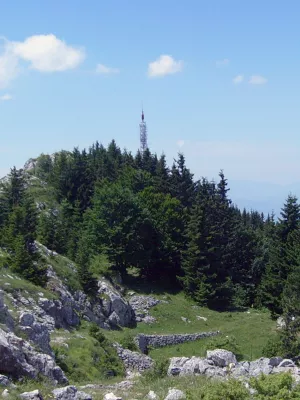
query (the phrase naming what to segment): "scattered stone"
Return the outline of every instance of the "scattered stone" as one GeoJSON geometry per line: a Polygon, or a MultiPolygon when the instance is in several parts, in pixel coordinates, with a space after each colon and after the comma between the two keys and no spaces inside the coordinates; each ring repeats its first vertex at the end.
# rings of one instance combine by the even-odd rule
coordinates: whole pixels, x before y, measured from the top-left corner
{"type": "Polygon", "coordinates": [[[114,395],[115,394],[111,392],[106,394],[105,393],[104,400],[122,400],[122,397],[121,397],[114,395]]]}
{"type": "Polygon", "coordinates": [[[9,392],[6,388],[2,393],[2,397],[5,398],[9,397],[9,392]]]}
{"type": "Polygon", "coordinates": [[[277,329],[281,329],[285,328],[286,324],[283,317],[279,317],[276,322],[277,322],[277,329]]]}
{"type": "Polygon", "coordinates": [[[21,394],[20,395],[21,399],[26,400],[42,400],[43,398],[39,391],[40,390],[36,390],[29,392],[25,392],[21,394]]]}
{"type": "Polygon", "coordinates": [[[52,392],[53,395],[55,400],[77,400],[77,388],[74,386],[70,385],[62,388],[54,389],[52,392]]]}
{"type": "Polygon", "coordinates": [[[188,318],[184,317],[181,317],[181,319],[183,322],[190,323],[191,322],[188,318]]]}
{"type": "Polygon", "coordinates": [[[152,390],[147,394],[146,398],[150,400],[158,400],[158,398],[157,394],[153,391],[152,390]]]}
{"type": "Polygon", "coordinates": [[[198,320],[202,320],[206,322],[207,320],[207,318],[205,317],[200,316],[196,316],[197,321],[198,320]]]}
{"type": "Polygon", "coordinates": [[[167,396],[166,395],[165,400],[178,400],[185,399],[186,397],[184,393],[180,390],[174,388],[170,388],[172,389],[169,389],[167,396]]]}

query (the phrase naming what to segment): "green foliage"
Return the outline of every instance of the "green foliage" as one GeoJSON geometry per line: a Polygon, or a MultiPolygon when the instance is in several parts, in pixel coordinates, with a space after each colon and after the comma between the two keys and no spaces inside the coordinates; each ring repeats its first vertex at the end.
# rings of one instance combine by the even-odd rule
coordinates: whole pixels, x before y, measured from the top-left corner
{"type": "Polygon", "coordinates": [[[283,350],[282,341],[280,336],[279,334],[274,337],[270,338],[264,347],[263,346],[262,353],[263,357],[265,357],[269,358],[279,356],[283,356],[283,350]]]}
{"type": "Polygon", "coordinates": [[[132,351],[139,351],[139,349],[134,340],[134,336],[128,332],[125,332],[122,337],[120,341],[119,341],[122,347],[128,349],[132,351]]]}
{"type": "Polygon", "coordinates": [[[71,383],[89,383],[118,376],[124,376],[124,368],[121,361],[117,355],[116,349],[112,345],[112,344],[101,332],[97,326],[91,326],[88,332],[84,331],[73,334],[68,341],[68,348],[55,344],[53,344],[57,364],[64,370],[71,383]]]}
{"type": "Polygon", "coordinates": [[[237,380],[232,379],[225,382],[216,382],[212,385],[206,388],[206,390],[199,393],[195,393],[191,390],[187,390],[187,400],[246,400],[250,400],[250,395],[248,391],[243,384],[243,383],[237,380]]]}
{"type": "Polygon", "coordinates": [[[293,384],[293,379],[290,373],[285,373],[283,374],[266,375],[268,376],[262,375],[258,378],[250,378],[250,384],[257,392],[254,398],[258,400],[281,400],[300,399],[300,389],[299,385],[295,386],[293,384]]]}
{"type": "Polygon", "coordinates": [[[156,361],[152,369],[151,369],[147,371],[143,374],[142,381],[145,385],[167,376],[167,374],[169,363],[169,359],[163,359],[165,360],[160,360],[156,361]]]}
{"type": "Polygon", "coordinates": [[[114,273],[114,269],[112,265],[108,260],[106,255],[104,254],[99,254],[92,256],[90,263],[90,270],[93,275],[98,277],[102,276],[106,278],[110,278],[112,277],[114,273]]]}

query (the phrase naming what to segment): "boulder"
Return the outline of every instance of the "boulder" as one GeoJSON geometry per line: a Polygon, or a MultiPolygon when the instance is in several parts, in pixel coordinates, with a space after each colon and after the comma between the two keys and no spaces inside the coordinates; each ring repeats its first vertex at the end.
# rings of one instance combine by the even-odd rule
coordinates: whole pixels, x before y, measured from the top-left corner
{"type": "Polygon", "coordinates": [[[186,398],[185,393],[180,390],[174,388],[170,388],[172,389],[169,389],[167,396],[166,395],[165,400],[179,400],[184,399],[186,398]]]}
{"type": "Polygon", "coordinates": [[[39,391],[40,390],[36,390],[29,392],[25,392],[21,394],[20,393],[20,398],[24,400],[42,400],[43,398],[39,391]]]}
{"type": "Polygon", "coordinates": [[[285,328],[286,324],[284,318],[282,317],[278,317],[277,322],[276,320],[277,325],[277,329],[281,329],[285,328]]]}
{"type": "Polygon", "coordinates": [[[56,365],[54,360],[49,355],[36,352],[29,343],[11,333],[7,333],[0,328],[0,359],[1,371],[10,375],[15,378],[26,376],[34,379],[40,374],[45,376],[56,383],[67,383],[67,379],[60,367],[56,365]]]}
{"type": "Polygon", "coordinates": [[[53,396],[55,400],[92,400],[92,396],[84,392],[80,391],[78,391],[76,387],[71,385],[62,388],[54,389],[52,392],[53,396]]]}
{"type": "Polygon", "coordinates": [[[291,360],[289,359],[285,359],[283,360],[279,363],[278,367],[295,367],[295,363],[291,360]]]}
{"type": "Polygon", "coordinates": [[[10,395],[8,390],[6,389],[2,392],[1,396],[4,398],[8,398],[10,395]]]}
{"type": "Polygon", "coordinates": [[[216,349],[211,351],[207,350],[207,359],[212,360],[215,366],[222,367],[228,366],[230,364],[236,364],[237,362],[235,355],[231,352],[223,349],[216,349]]]}
{"type": "Polygon", "coordinates": [[[150,390],[146,397],[148,400],[158,400],[158,396],[157,395],[154,391],[151,390],[151,392],[150,390]]]}

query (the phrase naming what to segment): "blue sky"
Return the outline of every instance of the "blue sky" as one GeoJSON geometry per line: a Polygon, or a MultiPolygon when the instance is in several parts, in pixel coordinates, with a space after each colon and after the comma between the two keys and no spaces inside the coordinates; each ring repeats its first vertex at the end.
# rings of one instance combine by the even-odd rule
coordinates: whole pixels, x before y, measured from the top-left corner
{"type": "Polygon", "coordinates": [[[139,145],[138,125],[142,100],[149,132],[149,145],[152,151],[166,154],[170,163],[179,150],[185,153],[188,165],[197,177],[215,178],[222,167],[232,185],[232,198],[242,206],[255,204],[264,211],[278,207],[290,189],[300,195],[297,184],[300,180],[300,126],[299,109],[300,77],[299,26],[300,4],[297,0],[286,1],[190,0],[183,1],[155,0],[148,2],[132,0],[88,1],[71,0],[27,1],[8,0],[1,3],[0,24],[0,117],[1,123],[0,172],[3,176],[13,164],[20,168],[29,157],[75,147],[87,147],[97,139],[105,145],[114,137],[119,145],[135,152],[139,145]],[[262,190],[262,182],[266,183],[267,190],[262,190]]]}

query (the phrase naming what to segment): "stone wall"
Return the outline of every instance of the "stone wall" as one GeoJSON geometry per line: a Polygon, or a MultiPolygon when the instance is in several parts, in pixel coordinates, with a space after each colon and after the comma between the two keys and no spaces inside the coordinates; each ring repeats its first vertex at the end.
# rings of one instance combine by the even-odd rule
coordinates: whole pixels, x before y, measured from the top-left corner
{"type": "Polygon", "coordinates": [[[135,371],[142,372],[152,367],[154,362],[151,358],[143,354],[142,354],[125,349],[117,343],[115,343],[114,346],[116,349],[119,357],[122,361],[124,365],[127,372],[130,371],[135,371]]]}
{"type": "Polygon", "coordinates": [[[221,331],[216,331],[214,332],[206,332],[191,334],[184,334],[162,335],[150,335],[140,334],[134,338],[135,342],[143,354],[147,354],[149,346],[154,348],[180,344],[187,342],[194,341],[201,339],[218,335],[221,331]]]}

